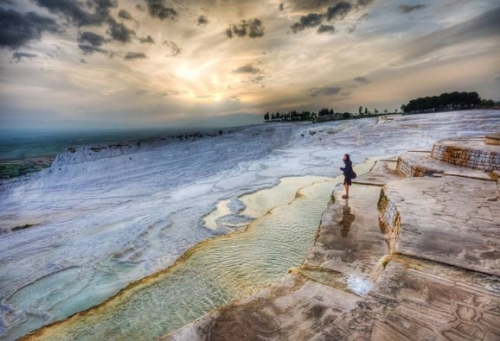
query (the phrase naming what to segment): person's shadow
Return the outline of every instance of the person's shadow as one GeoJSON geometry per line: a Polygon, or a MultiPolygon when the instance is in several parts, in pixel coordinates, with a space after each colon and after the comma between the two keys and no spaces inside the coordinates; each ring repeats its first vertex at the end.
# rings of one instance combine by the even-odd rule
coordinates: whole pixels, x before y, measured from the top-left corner
{"type": "Polygon", "coordinates": [[[343,217],[341,223],[340,221],[341,229],[341,234],[343,238],[347,237],[348,234],[350,230],[351,225],[355,219],[355,215],[351,213],[351,209],[348,205],[348,201],[346,201],[346,205],[343,208],[343,217]]]}

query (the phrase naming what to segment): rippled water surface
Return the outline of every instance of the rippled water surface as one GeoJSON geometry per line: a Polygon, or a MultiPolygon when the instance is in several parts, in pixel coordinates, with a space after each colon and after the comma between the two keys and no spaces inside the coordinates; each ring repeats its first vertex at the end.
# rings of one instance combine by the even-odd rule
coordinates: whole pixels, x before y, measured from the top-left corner
{"type": "MultiPolygon", "coordinates": [[[[267,214],[253,222],[245,231],[215,238],[204,242],[194,248],[174,266],[165,272],[147,279],[134,287],[126,290],[110,301],[99,307],[88,312],[82,317],[76,316],[37,335],[42,340],[66,340],[70,339],[89,340],[153,340],[186,324],[212,310],[236,299],[244,297],[274,282],[285,275],[290,268],[301,264],[307,251],[311,247],[323,212],[333,189],[334,181],[330,179],[309,178],[309,184],[302,188],[290,203],[275,208],[267,214]]],[[[290,192],[290,186],[279,186],[274,195],[286,202],[286,192],[290,192]]],[[[300,183],[307,184],[307,178],[302,178],[300,183]]]]}

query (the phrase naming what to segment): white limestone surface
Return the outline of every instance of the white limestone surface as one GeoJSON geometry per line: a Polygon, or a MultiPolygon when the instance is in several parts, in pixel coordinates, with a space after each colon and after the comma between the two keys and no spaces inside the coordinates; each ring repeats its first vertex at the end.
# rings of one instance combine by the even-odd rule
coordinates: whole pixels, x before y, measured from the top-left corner
{"type": "Polygon", "coordinates": [[[375,119],[354,120],[316,124],[266,124],[241,128],[214,138],[143,145],[135,143],[114,148],[95,149],[83,148],[59,155],[52,167],[32,176],[26,180],[9,182],[0,186],[0,337],[10,341],[42,326],[98,304],[116,293],[128,284],[166,268],[191,247],[204,239],[230,231],[242,221],[253,219],[237,214],[245,207],[238,198],[244,194],[271,187],[284,176],[331,176],[340,174],[342,153],[350,153],[356,164],[370,156],[399,154],[411,148],[430,148],[435,140],[448,137],[480,135],[497,131],[500,127],[499,111],[463,111],[461,112],[426,115],[401,116],[377,125],[375,119]],[[206,227],[203,220],[222,200],[226,200],[230,214],[219,217],[216,229],[206,227]],[[26,224],[34,226],[14,232],[13,228],[26,224]]]}

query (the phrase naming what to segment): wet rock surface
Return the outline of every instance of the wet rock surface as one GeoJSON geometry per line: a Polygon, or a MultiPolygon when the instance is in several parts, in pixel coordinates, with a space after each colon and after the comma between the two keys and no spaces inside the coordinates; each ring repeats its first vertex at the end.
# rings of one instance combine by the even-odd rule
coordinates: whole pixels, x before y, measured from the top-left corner
{"type": "Polygon", "coordinates": [[[380,187],[365,185],[355,185],[352,190],[351,198],[347,200],[341,199],[342,191],[335,191],[335,202],[330,203],[329,207],[322,217],[322,221],[315,244],[309,253],[304,265],[306,266],[338,271],[348,275],[364,276],[368,277],[379,259],[387,253],[387,247],[378,225],[378,215],[377,206],[372,204],[380,197],[380,187]],[[356,199],[362,196],[363,200],[356,199]]]}
{"type": "MultiPolygon", "coordinates": [[[[280,282],[245,300],[228,305],[167,336],[162,340],[445,340],[500,340],[500,205],[497,201],[489,202],[487,198],[498,194],[498,178],[477,176],[476,172],[462,169],[434,167],[442,172],[439,177],[402,178],[392,161],[378,161],[370,173],[355,179],[359,182],[351,188],[351,197],[348,202],[341,199],[342,189],[337,187],[323,216],[315,243],[301,267],[294,269],[280,282]],[[359,290],[359,286],[371,288],[369,292],[359,290]],[[445,175],[454,172],[459,176],[445,175]]],[[[408,158],[415,167],[430,168],[429,153],[414,153],[408,158]]]]}

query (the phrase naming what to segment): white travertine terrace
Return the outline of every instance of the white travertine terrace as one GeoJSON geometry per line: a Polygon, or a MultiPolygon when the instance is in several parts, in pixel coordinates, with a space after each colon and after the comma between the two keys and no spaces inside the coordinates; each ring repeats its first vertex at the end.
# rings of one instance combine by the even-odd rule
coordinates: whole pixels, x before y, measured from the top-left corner
{"type": "Polygon", "coordinates": [[[463,111],[461,112],[397,117],[379,124],[373,119],[332,122],[320,124],[267,124],[237,129],[214,138],[168,143],[160,141],[101,148],[81,148],[61,154],[51,168],[25,179],[2,184],[0,191],[0,335],[7,340],[15,339],[45,325],[97,305],[114,295],[129,284],[169,267],[191,247],[207,239],[245,226],[254,218],[239,214],[244,207],[239,199],[242,195],[273,187],[282,177],[307,175],[320,176],[340,175],[341,155],[349,152],[356,164],[371,156],[396,155],[410,149],[429,150],[435,140],[455,136],[477,136],[492,132],[493,127],[500,127],[500,117],[496,111],[463,111]],[[205,227],[203,220],[221,201],[226,199],[230,214],[217,218],[217,229],[205,227]],[[26,224],[35,226],[15,232],[11,229],[26,224]]]}

